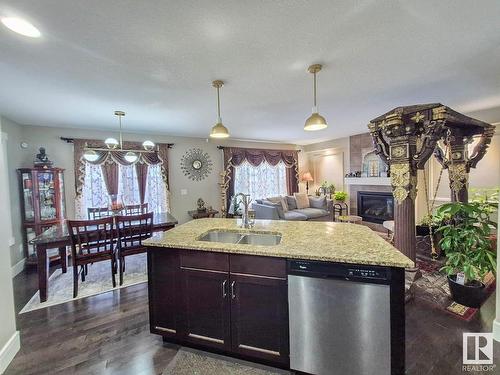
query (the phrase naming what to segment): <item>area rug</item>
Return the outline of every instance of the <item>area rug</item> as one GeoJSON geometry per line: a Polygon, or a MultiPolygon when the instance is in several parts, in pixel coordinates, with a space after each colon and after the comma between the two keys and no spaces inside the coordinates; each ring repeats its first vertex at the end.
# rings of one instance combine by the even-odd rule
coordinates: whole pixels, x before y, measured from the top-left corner
{"type": "Polygon", "coordinates": [[[290,375],[289,371],[282,370],[218,355],[186,348],[181,348],[165,370],[163,371],[162,375],[290,375]]]}
{"type": "Polygon", "coordinates": [[[79,280],[77,298],[73,299],[73,271],[72,267],[68,267],[68,271],[64,275],[59,268],[50,276],[48,284],[49,288],[48,298],[46,302],[41,303],[39,297],[38,291],[23,308],[19,314],[71,301],[137,284],[147,282],[147,257],[145,253],[126,257],[126,269],[124,275],[124,283],[120,288],[119,284],[119,275],[116,276],[117,287],[113,288],[112,283],[110,261],[99,262],[88,266],[88,271],[85,282],[81,282],[81,277],[79,280]]]}
{"type": "MultiPolygon", "coordinates": [[[[414,284],[416,298],[428,302],[433,306],[461,320],[469,321],[473,319],[480,309],[467,307],[452,301],[449,289],[446,275],[438,270],[442,267],[443,261],[417,257],[417,266],[422,273],[422,277],[416,280],[414,284]]],[[[492,274],[488,274],[484,280],[485,286],[485,297],[489,296],[495,289],[495,279],[492,274]]]]}

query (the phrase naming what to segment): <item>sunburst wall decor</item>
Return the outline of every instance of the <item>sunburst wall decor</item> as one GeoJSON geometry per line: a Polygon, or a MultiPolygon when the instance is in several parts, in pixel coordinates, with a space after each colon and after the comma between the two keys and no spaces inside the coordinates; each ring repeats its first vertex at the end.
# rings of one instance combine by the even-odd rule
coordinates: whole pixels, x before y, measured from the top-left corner
{"type": "Polygon", "coordinates": [[[211,173],[213,165],[210,157],[207,153],[202,150],[198,148],[192,148],[187,151],[181,160],[181,169],[186,177],[192,180],[196,181],[200,181],[204,179],[211,173]]]}

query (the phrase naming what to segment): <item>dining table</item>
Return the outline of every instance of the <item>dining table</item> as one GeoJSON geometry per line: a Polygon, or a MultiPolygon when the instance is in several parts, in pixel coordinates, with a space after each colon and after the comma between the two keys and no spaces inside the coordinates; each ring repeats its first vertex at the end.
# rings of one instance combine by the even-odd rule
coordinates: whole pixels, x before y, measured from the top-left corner
{"type": "MultiPolygon", "coordinates": [[[[37,259],[38,285],[40,302],[46,302],[48,295],[49,263],[48,250],[53,249],[58,249],[61,265],[62,274],[67,272],[67,246],[71,246],[71,241],[66,222],[66,220],[62,220],[31,240],[30,242],[34,247],[37,259]]],[[[153,217],[153,232],[160,232],[166,231],[174,227],[179,221],[169,213],[155,213],[153,217]]]]}

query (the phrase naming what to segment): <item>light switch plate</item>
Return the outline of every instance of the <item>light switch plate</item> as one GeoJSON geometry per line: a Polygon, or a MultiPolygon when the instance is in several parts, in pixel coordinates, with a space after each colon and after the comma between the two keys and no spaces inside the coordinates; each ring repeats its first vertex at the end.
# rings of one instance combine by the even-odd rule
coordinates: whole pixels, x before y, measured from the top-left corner
{"type": "Polygon", "coordinates": [[[181,195],[187,195],[188,193],[187,189],[181,189],[181,195]]]}

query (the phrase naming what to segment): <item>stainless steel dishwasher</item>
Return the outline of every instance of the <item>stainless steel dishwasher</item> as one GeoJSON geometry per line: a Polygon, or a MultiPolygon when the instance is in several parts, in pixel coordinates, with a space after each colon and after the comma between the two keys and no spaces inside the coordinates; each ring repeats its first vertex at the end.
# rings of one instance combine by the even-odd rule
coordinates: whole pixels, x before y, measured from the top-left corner
{"type": "Polygon", "coordinates": [[[289,261],[288,291],[289,298],[290,340],[290,369],[316,375],[391,375],[391,318],[390,287],[391,271],[390,267],[367,266],[331,263],[300,261],[289,261]]]}

